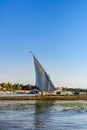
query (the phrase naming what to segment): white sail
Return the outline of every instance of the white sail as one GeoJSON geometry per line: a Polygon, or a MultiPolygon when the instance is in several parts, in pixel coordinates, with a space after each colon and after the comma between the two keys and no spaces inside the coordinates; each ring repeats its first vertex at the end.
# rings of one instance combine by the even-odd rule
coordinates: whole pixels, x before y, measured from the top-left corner
{"type": "Polygon", "coordinates": [[[36,86],[38,87],[43,91],[45,91],[50,92],[55,90],[55,88],[50,79],[48,75],[43,68],[39,62],[33,54],[35,68],[36,74],[36,86]]]}

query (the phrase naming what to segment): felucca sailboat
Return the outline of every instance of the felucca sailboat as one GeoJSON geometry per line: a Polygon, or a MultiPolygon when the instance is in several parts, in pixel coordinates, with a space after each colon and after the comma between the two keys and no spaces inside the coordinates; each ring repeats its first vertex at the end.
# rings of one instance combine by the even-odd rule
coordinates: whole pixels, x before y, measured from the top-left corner
{"type": "Polygon", "coordinates": [[[36,86],[42,91],[49,92],[53,92],[55,89],[54,85],[53,85],[52,81],[51,81],[49,76],[43,68],[33,53],[31,52],[33,56],[34,60],[35,69],[36,75],[36,82],[35,86],[36,86]]]}

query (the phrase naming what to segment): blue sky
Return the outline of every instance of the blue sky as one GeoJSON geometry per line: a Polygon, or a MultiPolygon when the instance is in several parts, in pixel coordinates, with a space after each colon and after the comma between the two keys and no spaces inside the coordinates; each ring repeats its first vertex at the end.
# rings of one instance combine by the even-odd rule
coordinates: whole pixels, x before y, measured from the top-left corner
{"type": "Polygon", "coordinates": [[[29,52],[32,50],[44,68],[50,76],[55,86],[73,87],[78,87],[87,88],[87,1],[85,0],[0,0],[0,82],[22,83],[27,84],[26,83],[35,84],[35,73],[32,55],[31,56],[29,52]]]}

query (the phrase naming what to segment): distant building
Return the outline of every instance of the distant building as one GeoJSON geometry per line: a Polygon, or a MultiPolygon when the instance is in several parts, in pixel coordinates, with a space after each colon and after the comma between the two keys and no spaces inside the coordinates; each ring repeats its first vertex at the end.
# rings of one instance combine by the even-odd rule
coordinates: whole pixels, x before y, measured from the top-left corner
{"type": "Polygon", "coordinates": [[[56,93],[57,95],[61,95],[61,91],[57,91],[56,93]]]}
{"type": "Polygon", "coordinates": [[[79,95],[80,91],[79,90],[75,90],[74,93],[74,95],[79,95]]]}

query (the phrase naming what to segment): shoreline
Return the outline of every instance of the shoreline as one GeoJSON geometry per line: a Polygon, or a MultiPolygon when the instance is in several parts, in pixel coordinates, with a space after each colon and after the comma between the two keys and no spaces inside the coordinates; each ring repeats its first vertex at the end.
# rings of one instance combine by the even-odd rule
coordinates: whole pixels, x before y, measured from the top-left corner
{"type": "Polygon", "coordinates": [[[0,97],[1,102],[3,100],[87,100],[87,95],[63,95],[59,96],[61,95],[53,96],[55,95],[51,96],[52,95],[47,96],[43,96],[39,95],[40,96],[6,96],[2,97],[4,96],[0,97]]]}

